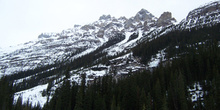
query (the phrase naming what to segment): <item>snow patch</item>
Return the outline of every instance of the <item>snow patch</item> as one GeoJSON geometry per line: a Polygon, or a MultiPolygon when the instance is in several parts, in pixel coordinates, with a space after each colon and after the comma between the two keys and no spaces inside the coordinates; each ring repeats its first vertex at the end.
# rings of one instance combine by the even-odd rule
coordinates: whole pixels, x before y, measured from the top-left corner
{"type": "Polygon", "coordinates": [[[17,91],[14,95],[14,102],[15,104],[20,96],[22,98],[22,102],[23,104],[27,102],[29,99],[29,101],[32,105],[33,106],[37,106],[39,103],[41,107],[43,107],[47,100],[47,98],[45,95],[43,98],[42,94],[43,90],[47,89],[48,85],[49,84],[44,84],[46,85],[41,85],[34,87],[30,89],[25,90],[18,92],[17,91]]]}
{"type": "Polygon", "coordinates": [[[192,102],[196,102],[199,98],[201,101],[201,98],[204,99],[202,98],[204,94],[202,87],[199,83],[195,83],[193,86],[193,88],[189,88],[188,90],[190,93],[192,102]]]}
{"type": "Polygon", "coordinates": [[[149,66],[148,67],[150,68],[157,67],[161,60],[164,61],[165,59],[165,49],[164,49],[160,51],[156,54],[156,56],[151,58],[151,60],[148,64],[149,66]]]}

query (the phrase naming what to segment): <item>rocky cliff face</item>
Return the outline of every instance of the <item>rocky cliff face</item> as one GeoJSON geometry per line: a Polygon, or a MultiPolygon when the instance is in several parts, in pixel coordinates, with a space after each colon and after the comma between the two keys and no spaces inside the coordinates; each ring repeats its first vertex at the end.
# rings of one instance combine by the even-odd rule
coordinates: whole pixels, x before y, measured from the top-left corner
{"type": "MultiPolygon", "coordinates": [[[[87,24],[83,26],[79,25],[76,25],[72,28],[63,31],[59,33],[43,33],[39,35],[38,40],[29,42],[22,45],[17,49],[13,51],[5,52],[0,55],[0,67],[1,65],[0,72],[2,74],[11,74],[16,72],[35,68],[44,65],[52,64],[57,61],[68,60],[73,59],[86,54],[96,49],[102,45],[106,42],[111,38],[119,34],[124,35],[128,35],[133,34],[131,33],[147,32],[158,27],[165,27],[172,24],[172,20],[171,13],[163,13],[159,19],[145,9],[141,9],[135,16],[128,19],[125,17],[116,18],[109,15],[105,15],[101,16],[98,20],[90,24],[87,24]]],[[[134,44],[136,39],[128,45],[134,44]]],[[[120,49],[121,52],[124,49],[120,49]]],[[[117,52],[117,49],[114,51],[117,52]]],[[[129,40],[129,36],[127,37],[129,40]]]]}
{"type": "Polygon", "coordinates": [[[214,2],[210,4],[202,6],[189,12],[188,17],[187,15],[186,20],[195,19],[195,18],[199,18],[202,16],[212,15],[210,16],[218,15],[218,14],[220,10],[220,2],[219,1],[215,1],[217,2],[214,2]]]}
{"type": "Polygon", "coordinates": [[[172,18],[172,16],[171,12],[164,12],[159,18],[159,19],[146,10],[144,9],[140,10],[134,17],[132,17],[125,22],[125,27],[123,28],[128,29],[132,30],[130,31],[134,30],[137,30],[137,28],[142,29],[144,31],[148,31],[153,28],[164,27],[165,27],[172,24],[176,22],[175,18],[172,18]]]}
{"type": "Polygon", "coordinates": [[[134,19],[133,17],[134,22],[147,21],[148,21],[152,20],[155,16],[151,14],[151,13],[144,9],[141,9],[134,17],[134,19]]]}
{"type": "MultiPolygon", "coordinates": [[[[7,51],[3,51],[3,49],[0,49],[0,76],[4,74],[11,74],[43,66],[44,65],[49,65],[59,61],[66,62],[73,60],[79,57],[87,54],[98,49],[102,52],[107,52],[107,56],[112,56],[124,52],[128,52],[131,48],[136,46],[138,43],[142,43],[146,41],[150,42],[152,39],[156,39],[162,35],[174,30],[182,30],[194,28],[201,28],[204,26],[210,26],[220,22],[220,17],[219,2],[214,2],[203,6],[191,11],[186,18],[182,20],[179,24],[175,25],[172,23],[176,21],[172,16],[171,12],[165,12],[158,18],[146,10],[144,9],[140,10],[136,15],[130,18],[123,17],[117,18],[113,17],[109,15],[105,15],[101,16],[98,20],[94,22],[83,26],[79,25],[75,25],[71,28],[58,33],[44,33],[39,36],[38,40],[25,43],[18,46],[8,48],[7,51]],[[113,41],[116,39],[117,41],[113,41]]],[[[100,76],[104,75],[106,72],[116,68],[122,74],[127,74],[131,71],[137,71],[141,69],[146,69],[147,66],[140,63],[139,59],[132,56],[132,53],[127,53],[126,55],[110,60],[107,65],[102,64],[94,65],[90,68],[83,68],[83,67],[78,70],[74,70],[70,72],[86,73],[88,80],[92,80],[93,77],[100,76]],[[103,67],[101,69],[97,67],[103,67]],[[97,68],[101,70],[99,72],[97,68]]],[[[155,65],[150,67],[155,67],[163,57],[165,54],[164,50],[161,50],[152,60],[149,64],[155,65]]],[[[72,81],[80,82],[80,74],[74,74],[71,78],[72,81]]],[[[34,78],[38,76],[33,75],[26,78],[20,79],[16,79],[14,83],[22,83],[22,81],[29,78],[34,78]]],[[[57,67],[53,67],[50,69],[41,71],[51,71],[57,67]]],[[[50,76],[46,78],[49,79],[55,76],[50,76]]],[[[93,58],[94,62],[98,60],[93,58]]],[[[54,91],[56,88],[54,86],[54,91]]]]}
{"type": "Polygon", "coordinates": [[[188,29],[196,27],[210,26],[220,22],[220,7],[219,2],[213,2],[195,9],[190,12],[187,17],[178,24],[174,26],[173,24],[176,20],[172,16],[171,12],[165,12],[158,18],[146,10],[142,9],[134,16],[130,18],[123,17],[117,18],[113,17],[109,15],[105,15],[101,16],[98,20],[92,23],[83,26],[79,25],[76,25],[72,28],[63,31],[59,33],[44,33],[40,35],[38,40],[25,43],[16,47],[12,47],[6,50],[12,50],[10,51],[4,51],[4,49],[1,49],[0,60],[0,74],[10,74],[15,73],[19,71],[31,69],[44,65],[52,64],[57,61],[70,60],[86,54],[97,49],[105,43],[111,38],[119,34],[126,36],[124,41],[111,48],[105,50],[112,50],[113,55],[118,52],[122,52],[124,48],[128,49],[135,45],[137,40],[139,42],[144,39],[148,39],[155,35],[159,33],[163,34],[170,31],[175,30],[173,29],[180,30],[188,29]],[[140,36],[138,37],[132,37],[132,40],[129,40],[132,34],[140,36]],[[142,35],[147,37],[142,38],[141,39],[142,35]],[[172,27],[165,28],[170,25],[172,27]]]}
{"type": "Polygon", "coordinates": [[[163,27],[173,23],[176,22],[176,19],[172,17],[172,16],[171,12],[164,12],[159,18],[157,21],[157,25],[158,27],[163,26],[163,27]]]}
{"type": "Polygon", "coordinates": [[[178,29],[188,29],[196,27],[196,28],[200,28],[204,26],[211,26],[216,24],[220,22],[220,1],[215,1],[217,2],[213,2],[200,7],[193,10],[189,12],[189,13],[186,18],[187,19],[182,20],[176,27],[178,29]]]}

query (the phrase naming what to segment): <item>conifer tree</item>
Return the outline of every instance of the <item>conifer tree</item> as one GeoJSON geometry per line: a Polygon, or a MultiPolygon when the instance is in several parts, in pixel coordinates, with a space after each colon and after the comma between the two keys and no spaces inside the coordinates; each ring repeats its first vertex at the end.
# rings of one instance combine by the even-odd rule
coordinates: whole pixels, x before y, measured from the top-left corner
{"type": "Polygon", "coordinates": [[[168,89],[168,103],[169,101],[168,105],[169,109],[177,110],[178,109],[178,105],[177,92],[177,85],[175,84],[177,84],[175,80],[176,79],[177,79],[176,73],[174,74],[175,73],[170,73],[170,81],[168,89]]]}
{"type": "Polygon", "coordinates": [[[86,79],[85,81],[86,75],[87,74],[82,74],[82,78],[80,87],[78,92],[76,96],[76,104],[74,109],[77,110],[83,110],[84,109],[84,105],[85,91],[85,87],[86,79]]]}
{"type": "Polygon", "coordinates": [[[9,83],[7,77],[2,76],[4,77],[0,78],[0,109],[4,110],[8,110],[12,109],[13,105],[13,100],[14,96],[13,93],[14,95],[13,88],[13,82],[11,83],[9,83]]]}
{"type": "Polygon", "coordinates": [[[115,96],[113,96],[111,106],[111,110],[117,110],[116,101],[115,96]]]}
{"type": "Polygon", "coordinates": [[[213,88],[214,92],[213,90],[214,94],[216,107],[216,109],[220,109],[220,76],[217,70],[216,69],[215,77],[213,81],[213,88]]]}
{"type": "Polygon", "coordinates": [[[205,99],[204,104],[205,102],[205,109],[208,110],[216,110],[215,104],[216,105],[213,94],[209,94],[205,99]]]}
{"type": "Polygon", "coordinates": [[[158,110],[161,109],[162,105],[162,101],[161,98],[162,100],[162,95],[160,82],[158,78],[157,80],[154,87],[153,91],[154,95],[154,101],[153,105],[154,103],[154,108],[158,110]]]}
{"type": "Polygon", "coordinates": [[[20,96],[17,100],[15,107],[15,110],[22,110],[22,97],[20,96]]]}
{"type": "Polygon", "coordinates": [[[150,92],[149,92],[147,96],[146,105],[146,110],[152,110],[152,100],[150,92]]]}
{"type": "Polygon", "coordinates": [[[106,110],[106,105],[103,98],[102,98],[100,94],[97,94],[94,104],[94,110],[106,110]]]}
{"type": "Polygon", "coordinates": [[[166,94],[165,96],[163,96],[162,100],[161,98],[162,102],[162,109],[160,110],[169,110],[167,100],[166,94]]]}
{"type": "Polygon", "coordinates": [[[147,101],[147,97],[144,89],[142,89],[140,97],[139,105],[140,107],[139,106],[140,110],[146,110],[146,107],[147,103],[146,105],[147,101]]]}
{"type": "Polygon", "coordinates": [[[185,87],[183,75],[180,73],[177,80],[178,86],[178,98],[180,102],[179,101],[180,107],[180,109],[183,110],[187,110],[188,108],[187,109],[188,105],[187,107],[187,102],[185,90],[185,87]]]}

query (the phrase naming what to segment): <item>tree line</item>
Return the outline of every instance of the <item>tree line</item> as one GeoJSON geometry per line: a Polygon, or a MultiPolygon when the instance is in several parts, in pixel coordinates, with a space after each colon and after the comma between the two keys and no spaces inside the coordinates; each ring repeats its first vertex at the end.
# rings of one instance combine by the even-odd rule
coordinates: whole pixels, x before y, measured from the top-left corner
{"type": "Polygon", "coordinates": [[[93,110],[203,110],[216,110],[220,109],[220,74],[219,76],[220,54],[219,56],[220,49],[216,42],[208,42],[204,45],[200,45],[199,49],[194,49],[194,51],[184,55],[180,58],[176,58],[166,62],[166,65],[161,64],[151,72],[152,71],[148,71],[138,72],[132,75],[127,76],[127,78],[119,80],[114,79],[111,75],[100,77],[94,80],[93,84],[86,85],[85,79],[85,75],[82,74],[82,80],[81,85],[74,83],[70,84],[68,80],[65,81],[63,86],[57,90],[54,96],[49,103],[47,103],[43,109],[48,110],[93,110]],[[205,94],[196,101],[192,102],[189,88],[198,81],[202,87],[205,94]]]}
{"type": "MultiPolygon", "coordinates": [[[[13,103],[13,94],[15,90],[13,86],[13,82],[9,82],[8,78],[6,77],[1,78],[0,83],[0,106],[2,110],[70,110],[220,110],[220,82],[219,67],[220,63],[219,30],[220,25],[219,24],[212,27],[205,27],[200,29],[180,31],[175,31],[162,36],[149,42],[140,44],[132,50],[135,56],[141,57],[143,63],[145,63],[159,50],[166,48],[166,55],[167,60],[165,62],[161,62],[158,66],[151,71],[148,70],[137,72],[122,79],[116,79],[111,75],[95,78],[92,84],[86,84],[86,74],[81,74],[81,83],[79,84],[69,81],[69,70],[70,69],[77,67],[77,63],[70,63],[74,65],[69,65],[69,69],[61,67],[60,69],[66,77],[63,81],[63,85],[61,87],[57,88],[53,97],[49,102],[49,99],[42,109],[38,106],[32,107],[29,102],[22,104],[22,99],[20,99],[15,103],[13,103]],[[195,101],[191,100],[192,96],[190,94],[189,88],[193,86],[195,83],[199,83],[201,86],[204,94],[195,101]]],[[[48,87],[47,93],[50,88],[48,87]]],[[[97,57],[95,55],[91,57],[97,57]]]]}

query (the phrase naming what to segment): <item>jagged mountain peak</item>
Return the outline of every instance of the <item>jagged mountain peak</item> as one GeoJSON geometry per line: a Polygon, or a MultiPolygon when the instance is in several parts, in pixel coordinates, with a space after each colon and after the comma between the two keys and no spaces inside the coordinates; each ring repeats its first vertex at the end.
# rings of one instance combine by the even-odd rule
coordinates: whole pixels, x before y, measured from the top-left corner
{"type": "Polygon", "coordinates": [[[57,36],[57,33],[42,33],[38,36],[39,40],[41,38],[49,38],[55,36],[57,36]]]}
{"type": "MultiPolygon", "coordinates": [[[[128,18],[124,17],[116,18],[109,15],[104,15],[100,16],[99,20],[98,20],[93,23],[82,26],[76,24],[73,28],[65,30],[59,33],[43,33],[37,38],[40,38],[29,47],[25,46],[18,50],[13,53],[7,53],[8,56],[1,56],[1,63],[4,68],[0,68],[1,73],[7,73],[6,68],[7,69],[10,70],[8,73],[12,73],[15,71],[21,71],[17,68],[22,60],[24,64],[28,65],[32,65],[33,69],[35,64],[53,64],[54,61],[58,60],[62,60],[62,56],[73,53],[77,53],[79,51],[94,50],[106,42],[112,37],[119,33],[124,35],[136,32],[142,31],[143,33],[147,33],[151,31],[160,27],[165,27],[172,24],[176,21],[172,16],[172,12],[165,12],[158,18],[145,9],[141,9],[134,17],[128,18]],[[57,54],[59,54],[60,58],[57,58],[57,54]],[[21,59],[20,56],[22,53],[23,57],[21,59]],[[32,58],[28,56],[37,56],[32,58]],[[16,68],[13,70],[9,68],[16,68]],[[38,56],[43,55],[40,57],[38,56]]],[[[220,21],[220,4],[218,0],[217,2],[213,2],[203,6],[191,11],[187,18],[191,21],[186,21],[179,23],[181,24],[175,27],[183,29],[187,27],[192,27],[196,24],[200,24],[198,26],[206,21],[212,23],[215,21],[220,21]],[[201,19],[192,20],[190,19],[196,17],[200,15],[207,15],[199,18],[201,19]]],[[[27,70],[29,68],[27,65],[27,70]]]]}
{"type": "MultiPolygon", "coordinates": [[[[128,18],[124,17],[116,18],[109,15],[102,15],[98,20],[93,23],[84,25],[84,26],[79,25],[75,25],[73,28],[65,30],[60,33],[42,33],[37,41],[34,41],[22,46],[15,51],[8,53],[0,55],[0,74],[11,74],[36,68],[46,65],[53,65],[57,62],[64,62],[73,61],[78,58],[82,56],[92,52],[98,50],[102,53],[107,53],[106,56],[115,55],[122,52],[129,52],[129,50],[137,45],[146,41],[150,42],[152,39],[156,39],[161,36],[173,30],[175,26],[181,28],[176,28],[177,30],[182,29],[194,27],[197,23],[199,27],[207,21],[211,23],[217,23],[213,21],[220,20],[219,2],[215,2],[196,9],[190,12],[188,16],[188,21],[186,20],[178,25],[174,25],[167,27],[166,26],[173,24],[176,20],[172,16],[172,12],[166,12],[162,13],[160,17],[157,18],[145,9],[141,9],[134,17],[128,18]],[[191,20],[197,17],[201,19],[191,20]]],[[[122,62],[118,63],[119,58],[109,61],[110,63],[119,65],[122,73],[128,73],[129,69],[134,70],[141,67],[137,59],[132,57],[132,54],[128,53],[120,58],[122,62]],[[122,60],[131,56],[131,61],[127,60],[122,60]],[[131,64],[126,66],[127,62],[131,64]],[[125,68],[124,70],[121,68],[125,68]]],[[[109,72],[111,66],[99,64],[105,68],[101,71],[97,71],[93,68],[98,68],[98,66],[94,66],[90,68],[81,68],[79,73],[81,70],[87,74],[87,77],[92,76],[92,77],[104,75],[108,70],[109,72]]],[[[39,72],[39,75],[47,71],[55,70],[57,68],[54,66],[45,71],[39,72]]],[[[72,77],[73,80],[77,80],[80,78],[80,74],[73,74],[76,75],[72,77]]],[[[98,62],[102,57],[101,55],[100,59],[93,58],[94,62],[98,62]]],[[[18,83],[24,79],[18,79],[14,82],[18,83]]],[[[151,59],[159,63],[159,56],[157,54],[158,60],[151,59]]],[[[36,78],[35,75],[28,77],[31,78],[36,78]]],[[[55,77],[60,77],[58,76],[51,76],[47,79],[55,77]]],[[[143,68],[146,68],[146,65],[143,65],[143,68]]],[[[4,53],[4,52],[0,50],[0,53],[4,53]]],[[[163,51],[162,51],[159,53],[164,53],[163,51]]],[[[164,56],[161,54],[161,58],[164,56]]],[[[98,52],[96,55],[99,56],[98,52]]]]}
{"type": "Polygon", "coordinates": [[[99,20],[110,20],[112,18],[111,15],[103,15],[99,17],[99,20]]]}
{"type": "Polygon", "coordinates": [[[154,15],[150,13],[150,12],[145,9],[142,9],[135,15],[134,20],[137,21],[144,21],[152,19],[154,16],[154,15]]]}
{"type": "Polygon", "coordinates": [[[166,26],[173,23],[174,22],[176,22],[176,19],[172,17],[172,13],[170,12],[165,12],[162,14],[161,15],[157,21],[157,25],[158,27],[162,26],[166,26]]]}
{"type": "Polygon", "coordinates": [[[135,15],[139,14],[142,15],[152,15],[153,16],[149,11],[143,8],[135,15]]]}
{"type": "MultiPolygon", "coordinates": [[[[21,67],[23,71],[26,70],[35,68],[39,65],[50,65],[55,63],[55,61],[61,61],[66,55],[71,57],[67,59],[73,59],[81,55],[83,55],[89,52],[93,51],[105,43],[110,39],[120,34],[121,36],[126,35],[129,40],[129,35],[133,33],[141,31],[142,32],[148,32],[158,27],[156,23],[157,22],[157,18],[145,9],[141,9],[134,17],[128,18],[124,17],[116,18],[109,15],[104,15],[100,16],[98,20],[92,23],[84,25],[74,25],[73,28],[70,28],[57,33],[43,33],[38,36],[39,39],[31,44],[18,49],[14,52],[8,53],[4,56],[0,56],[1,57],[0,62],[3,68],[0,68],[0,72],[4,73],[11,74],[15,73],[21,70],[21,67]],[[26,66],[20,65],[21,61],[26,66]],[[81,51],[84,54],[80,54],[81,51]]],[[[171,16],[170,13],[164,15],[167,21],[171,16]],[[170,15],[168,18],[165,15],[170,15]]],[[[132,42],[134,44],[137,39],[132,42]]],[[[164,22],[164,19],[160,20],[164,22]]],[[[128,41],[123,41],[126,43],[128,41]]],[[[161,25],[162,27],[165,25],[161,25]]]]}
{"type": "Polygon", "coordinates": [[[117,19],[120,20],[126,21],[128,19],[124,16],[121,17],[117,19]]]}

